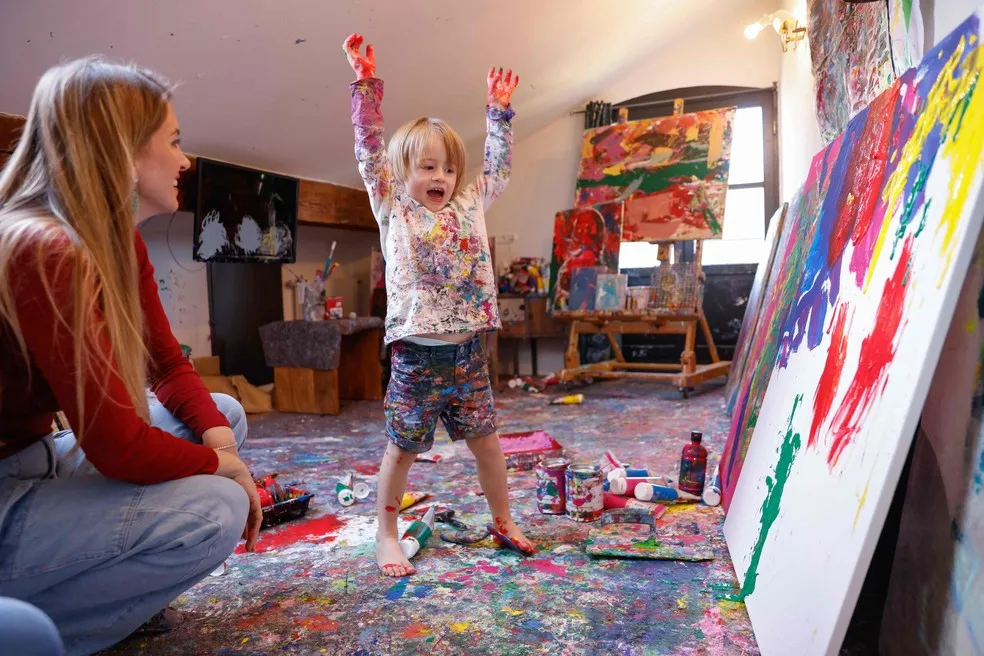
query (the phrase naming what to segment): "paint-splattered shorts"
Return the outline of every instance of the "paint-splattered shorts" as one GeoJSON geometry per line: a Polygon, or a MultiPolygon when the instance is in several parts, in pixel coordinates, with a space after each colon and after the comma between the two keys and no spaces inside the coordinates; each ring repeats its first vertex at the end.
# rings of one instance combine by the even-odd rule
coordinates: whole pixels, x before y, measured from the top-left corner
{"type": "Polygon", "coordinates": [[[479,340],[476,336],[468,342],[458,345],[427,346],[399,340],[392,346],[391,375],[384,403],[389,441],[409,453],[425,453],[432,447],[435,429],[440,418],[453,441],[485,436],[495,431],[494,403],[486,359],[479,340]]]}

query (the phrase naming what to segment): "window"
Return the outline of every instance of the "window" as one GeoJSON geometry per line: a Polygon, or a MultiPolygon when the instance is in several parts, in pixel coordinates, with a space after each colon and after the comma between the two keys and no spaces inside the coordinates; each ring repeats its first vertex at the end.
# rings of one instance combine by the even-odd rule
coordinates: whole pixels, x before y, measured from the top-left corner
{"type": "MultiPolygon", "coordinates": [[[[653,94],[627,101],[615,107],[629,107],[629,121],[672,115],[673,98],[685,98],[684,111],[699,111],[731,106],[738,106],[733,127],[730,171],[722,239],[704,240],[702,262],[705,266],[723,264],[757,264],[763,255],[767,223],[779,205],[778,190],[778,158],[776,134],[776,88],[754,89],[727,87],[700,87],[674,90],[653,94]]],[[[657,245],[639,242],[621,244],[620,269],[651,267],[656,263],[657,245]]]]}

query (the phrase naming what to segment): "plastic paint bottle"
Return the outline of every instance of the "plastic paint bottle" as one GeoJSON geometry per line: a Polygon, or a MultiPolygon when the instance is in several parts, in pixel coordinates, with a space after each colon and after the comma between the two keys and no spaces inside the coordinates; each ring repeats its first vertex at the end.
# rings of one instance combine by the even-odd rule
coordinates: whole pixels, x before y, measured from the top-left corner
{"type": "Polygon", "coordinates": [[[425,546],[433,531],[435,523],[435,509],[432,505],[421,520],[414,521],[408,528],[403,535],[399,543],[402,552],[406,558],[411,559],[425,546]]]}
{"type": "Polygon", "coordinates": [[[575,394],[558,398],[551,401],[549,405],[578,405],[583,403],[585,398],[583,394],[575,394]]]}
{"type": "Polygon", "coordinates": [[[719,465],[717,465],[711,478],[710,483],[706,485],[702,496],[704,503],[710,506],[718,506],[721,502],[721,482],[720,478],[719,465]]]}
{"type": "Polygon", "coordinates": [[[640,483],[660,484],[662,479],[655,477],[633,477],[631,478],[617,478],[609,482],[611,492],[618,495],[633,496],[636,488],[640,483]]]}
{"type": "Polygon", "coordinates": [[[614,469],[608,473],[606,477],[609,482],[613,481],[618,478],[645,478],[650,476],[648,469],[637,468],[620,467],[614,469]]]}
{"type": "Polygon", "coordinates": [[[705,482],[707,461],[707,450],[701,444],[703,434],[699,431],[691,431],[691,441],[682,450],[679,481],[678,486],[680,490],[698,496],[702,494],[705,482]]]}
{"type": "Polygon", "coordinates": [[[686,502],[691,501],[700,501],[700,497],[684,492],[672,487],[656,485],[649,483],[641,483],[636,486],[634,493],[635,498],[641,501],[670,502],[682,501],[686,502]]]}

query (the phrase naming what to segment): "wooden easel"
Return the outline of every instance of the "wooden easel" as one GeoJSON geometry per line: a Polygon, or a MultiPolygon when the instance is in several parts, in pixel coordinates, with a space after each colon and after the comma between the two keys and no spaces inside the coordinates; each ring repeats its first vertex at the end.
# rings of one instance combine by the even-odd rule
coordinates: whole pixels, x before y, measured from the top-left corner
{"type": "MultiPolygon", "coordinates": [[[[685,399],[695,385],[714,378],[728,375],[732,362],[720,360],[702,305],[703,301],[702,240],[697,240],[694,257],[698,289],[691,306],[679,309],[651,309],[604,311],[567,311],[554,313],[556,318],[571,321],[564,369],[556,375],[565,382],[587,377],[607,379],[638,379],[675,384],[685,399]],[[615,338],[615,334],[681,334],[686,337],[679,364],[627,363],[615,338]],[[580,365],[579,338],[583,334],[605,334],[616,359],[585,365],[580,365]],[[712,363],[705,365],[697,365],[695,349],[698,324],[707,343],[712,363]]],[[[658,256],[661,267],[670,265],[671,243],[658,243],[658,256]]],[[[683,99],[674,99],[674,117],[683,114],[683,99]]],[[[676,262],[680,262],[682,254],[682,242],[671,244],[677,255],[676,262]]],[[[619,109],[619,122],[627,121],[627,109],[619,109]]]]}

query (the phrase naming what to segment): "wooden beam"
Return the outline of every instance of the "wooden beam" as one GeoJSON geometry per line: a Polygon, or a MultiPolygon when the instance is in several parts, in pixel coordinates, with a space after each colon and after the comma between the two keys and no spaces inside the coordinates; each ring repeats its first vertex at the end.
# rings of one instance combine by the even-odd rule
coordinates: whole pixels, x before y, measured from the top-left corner
{"type": "MultiPolygon", "coordinates": [[[[303,224],[369,231],[379,231],[370,207],[368,195],[365,190],[312,180],[301,179],[299,189],[298,223],[303,224]]],[[[0,113],[0,167],[14,150],[25,121],[24,117],[0,113]]],[[[197,158],[190,155],[191,168],[181,174],[178,184],[179,194],[179,210],[195,212],[197,204],[197,158]]]]}

